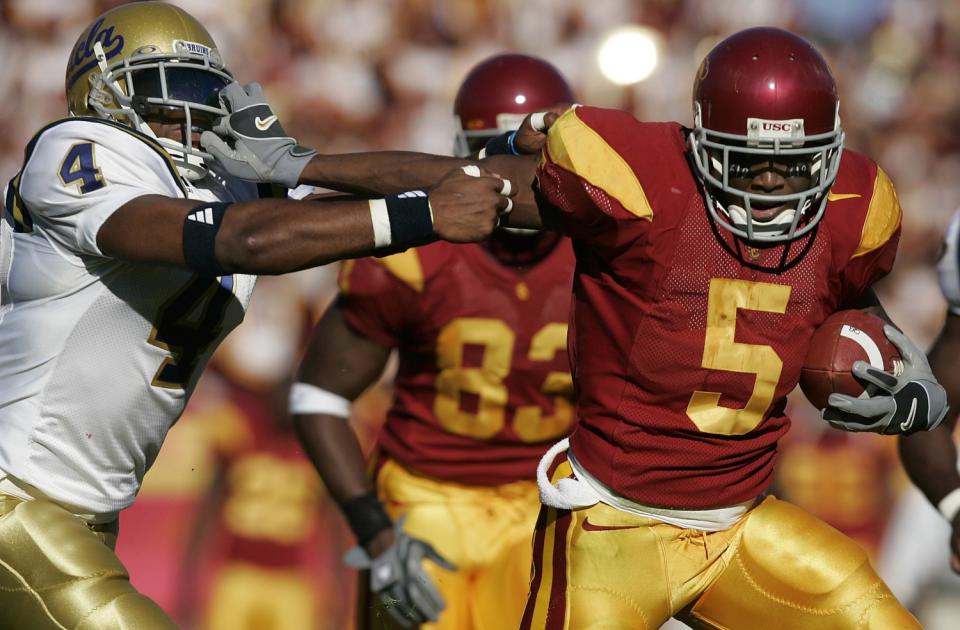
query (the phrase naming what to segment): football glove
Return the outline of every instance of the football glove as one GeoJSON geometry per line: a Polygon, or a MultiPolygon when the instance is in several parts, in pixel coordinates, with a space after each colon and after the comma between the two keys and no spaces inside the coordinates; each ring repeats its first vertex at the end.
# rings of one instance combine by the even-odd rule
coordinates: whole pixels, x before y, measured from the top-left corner
{"type": "Polygon", "coordinates": [[[299,145],[286,133],[270,105],[266,101],[259,83],[251,83],[241,87],[239,83],[233,82],[222,89],[218,95],[222,104],[230,113],[216,121],[212,131],[203,132],[200,139],[202,146],[233,176],[250,181],[281,184],[289,188],[295,188],[303,170],[316,151],[299,145]]]}
{"type": "Polygon", "coordinates": [[[884,333],[900,352],[903,363],[903,372],[884,372],[863,361],[854,362],[852,373],[862,381],[876,386],[880,390],[864,399],[836,393],[829,396],[827,406],[822,412],[822,418],[835,428],[856,432],[869,431],[884,434],[907,434],[933,429],[940,424],[948,410],[946,393],[931,371],[925,355],[906,336],[891,325],[885,325],[884,333]]]}
{"type": "Polygon", "coordinates": [[[412,628],[429,621],[436,622],[446,603],[422,565],[423,559],[428,558],[446,570],[452,571],[457,568],[437,553],[430,544],[406,534],[402,529],[405,517],[401,517],[394,525],[395,543],[375,559],[371,559],[364,548],[359,546],[352,548],[343,559],[347,565],[359,569],[369,569],[371,590],[377,594],[384,610],[403,628],[412,628]]]}

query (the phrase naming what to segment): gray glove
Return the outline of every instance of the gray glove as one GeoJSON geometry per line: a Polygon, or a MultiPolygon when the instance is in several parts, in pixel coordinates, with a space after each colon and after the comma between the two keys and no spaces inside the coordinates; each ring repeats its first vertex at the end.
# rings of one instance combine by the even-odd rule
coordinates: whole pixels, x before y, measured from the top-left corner
{"type": "Polygon", "coordinates": [[[301,173],[316,151],[299,145],[286,133],[269,104],[265,100],[261,87],[257,82],[242,87],[236,81],[221,89],[219,95],[222,105],[231,113],[219,119],[211,131],[203,132],[200,139],[202,146],[233,176],[250,181],[281,184],[289,188],[296,188],[301,173]],[[232,148],[225,139],[233,143],[232,148]]]}
{"type": "Polygon", "coordinates": [[[405,517],[401,517],[394,525],[395,541],[393,545],[372,561],[364,548],[359,546],[352,548],[343,559],[347,565],[359,569],[370,569],[370,589],[378,594],[382,606],[393,619],[404,628],[411,628],[428,621],[437,621],[440,613],[445,607],[445,602],[422,565],[424,558],[428,558],[447,570],[453,571],[457,568],[437,553],[430,544],[406,534],[402,529],[405,517]]]}
{"type": "Polygon", "coordinates": [[[884,333],[900,352],[903,363],[903,371],[896,370],[892,373],[881,371],[862,361],[855,362],[851,372],[862,381],[876,386],[880,391],[865,398],[858,398],[841,394],[830,394],[828,404],[821,414],[822,418],[835,428],[855,432],[869,431],[884,434],[907,434],[933,429],[940,424],[948,410],[946,393],[931,371],[925,355],[906,336],[891,325],[884,325],[884,333]]]}

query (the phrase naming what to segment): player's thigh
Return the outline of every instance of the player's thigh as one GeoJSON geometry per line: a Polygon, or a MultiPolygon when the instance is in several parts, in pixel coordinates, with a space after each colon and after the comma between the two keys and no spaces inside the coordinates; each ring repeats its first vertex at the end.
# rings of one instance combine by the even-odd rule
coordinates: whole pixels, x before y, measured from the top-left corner
{"type": "MultiPolygon", "coordinates": [[[[464,541],[470,539],[464,530],[471,520],[464,517],[464,509],[469,509],[469,502],[462,505],[450,500],[450,491],[443,482],[419,476],[405,469],[395,462],[389,460],[381,469],[377,477],[378,493],[392,519],[404,518],[404,531],[409,535],[428,542],[443,556],[460,569],[452,572],[444,570],[430,560],[425,560],[423,566],[447,604],[437,623],[420,626],[425,630],[448,630],[470,628],[470,581],[468,573],[471,564],[464,541]]],[[[375,594],[369,592],[368,574],[364,571],[359,577],[358,612],[358,628],[373,630],[384,630],[396,627],[375,594]]]]}
{"type": "Polygon", "coordinates": [[[539,498],[534,494],[527,515],[513,507],[512,514],[500,514],[498,522],[489,526],[495,527],[500,539],[498,552],[485,565],[475,569],[473,582],[472,609],[473,629],[478,630],[498,630],[502,628],[517,628],[526,602],[529,585],[534,527],[539,509],[539,498]]]}
{"type": "Polygon", "coordinates": [[[456,485],[419,475],[405,468],[395,461],[388,459],[377,474],[377,492],[390,517],[395,521],[404,517],[404,531],[412,536],[428,542],[442,555],[460,568],[469,563],[463,530],[471,525],[473,520],[470,512],[472,495],[456,496],[456,485]]]}
{"type": "Polygon", "coordinates": [[[667,549],[649,520],[600,504],[592,507],[571,512],[544,508],[537,523],[533,549],[533,569],[530,590],[521,625],[523,629],[563,628],[569,630],[655,630],[672,615],[672,600],[666,568],[667,549]]]}
{"type": "Polygon", "coordinates": [[[792,504],[769,498],[747,516],[736,548],[727,567],[692,607],[690,622],[697,627],[747,630],[774,623],[779,630],[802,630],[813,628],[824,630],[860,629],[881,630],[901,630],[922,627],[896,600],[871,566],[865,552],[854,542],[836,530],[792,504]]]}
{"type": "Polygon", "coordinates": [[[0,496],[0,627],[41,629],[65,627],[78,630],[109,629],[166,629],[177,627],[156,604],[135,590],[124,567],[111,549],[84,522],[60,507],[45,501],[22,502],[0,496]]]}

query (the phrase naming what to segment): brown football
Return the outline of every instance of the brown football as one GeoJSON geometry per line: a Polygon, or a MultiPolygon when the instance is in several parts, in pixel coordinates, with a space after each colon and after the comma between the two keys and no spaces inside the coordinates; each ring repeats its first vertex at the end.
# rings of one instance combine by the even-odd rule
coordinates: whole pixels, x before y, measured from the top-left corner
{"type": "MultiPolygon", "coordinates": [[[[858,396],[865,392],[864,384],[850,372],[855,361],[862,360],[884,371],[900,370],[900,354],[883,332],[885,321],[880,317],[858,310],[845,310],[834,313],[825,320],[812,336],[800,378],[800,387],[810,402],[819,409],[825,408],[830,393],[837,393],[858,396]]],[[[873,393],[874,386],[868,384],[868,390],[873,393]]]]}

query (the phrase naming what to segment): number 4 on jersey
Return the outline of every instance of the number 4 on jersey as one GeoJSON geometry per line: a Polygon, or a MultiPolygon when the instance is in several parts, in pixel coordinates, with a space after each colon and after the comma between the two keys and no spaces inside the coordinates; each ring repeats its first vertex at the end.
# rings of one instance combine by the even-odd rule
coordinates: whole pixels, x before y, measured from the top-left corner
{"type": "Polygon", "coordinates": [[[65,157],[59,170],[59,177],[64,186],[77,185],[81,194],[86,194],[103,188],[106,183],[99,168],[95,165],[94,146],[91,142],[72,144],[65,157]]]}

